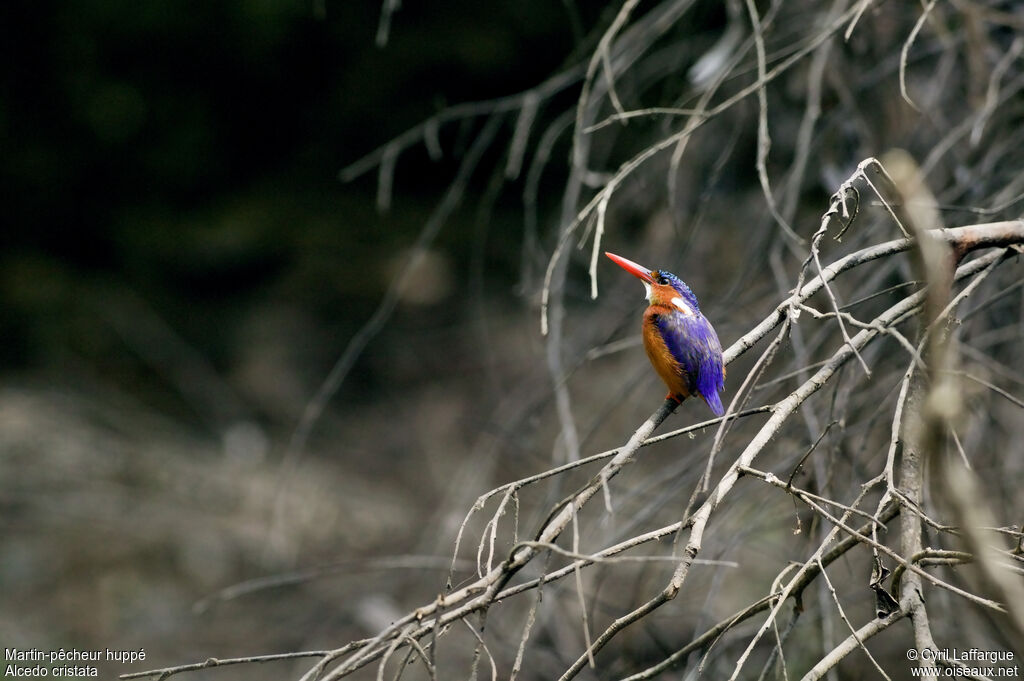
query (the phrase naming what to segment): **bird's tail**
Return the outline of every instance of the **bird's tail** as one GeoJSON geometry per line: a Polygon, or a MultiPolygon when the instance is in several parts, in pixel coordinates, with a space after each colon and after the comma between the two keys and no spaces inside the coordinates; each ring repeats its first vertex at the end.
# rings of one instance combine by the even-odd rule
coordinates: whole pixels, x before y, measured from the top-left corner
{"type": "Polygon", "coordinates": [[[725,412],[720,396],[717,391],[712,391],[707,395],[702,395],[712,412],[717,416],[723,416],[725,412]]]}

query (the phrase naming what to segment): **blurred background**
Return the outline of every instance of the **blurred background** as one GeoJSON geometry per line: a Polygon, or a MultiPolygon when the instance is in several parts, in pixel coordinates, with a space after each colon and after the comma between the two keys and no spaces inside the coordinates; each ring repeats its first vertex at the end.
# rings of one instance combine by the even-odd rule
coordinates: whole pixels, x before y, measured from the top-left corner
{"type": "MultiPolygon", "coordinates": [[[[395,15],[387,45],[376,45],[381,2],[137,2],[75,1],[3,3],[0,12],[1,191],[6,214],[0,238],[0,528],[0,640],[10,647],[147,648],[149,666],[325,645],[374,630],[399,610],[442,589],[452,540],[450,513],[463,514],[478,493],[550,461],[550,438],[517,440],[491,417],[513,375],[519,377],[520,419],[533,419],[546,408],[536,309],[518,291],[523,233],[513,197],[490,207],[487,225],[473,207],[450,216],[383,328],[354,363],[293,468],[282,467],[286,449],[307,404],[409,258],[411,246],[456,171],[469,131],[441,130],[444,156],[433,162],[421,147],[400,158],[390,211],[378,211],[376,173],[343,184],[338,170],[450,104],[522,91],[566,64],[606,10],[602,3],[501,2],[410,3],[395,15]],[[340,574],[194,611],[201,600],[243,579],[333,565],[340,574]],[[414,553],[407,566],[376,567],[373,558],[414,553]]],[[[476,197],[487,188],[482,179],[468,189],[476,197]]]]}
{"type": "MultiPolygon", "coordinates": [[[[379,2],[53,0],[0,6],[0,174],[5,218],[0,237],[0,638],[8,648],[146,649],[146,668],[220,657],[331,648],[371,634],[443,590],[456,531],[477,497],[499,484],[622,444],[664,394],[638,343],[642,287],[613,266],[601,264],[601,297],[590,297],[589,245],[561,259],[554,355],[539,327],[542,280],[565,221],[622,162],[683,125],[676,117],[651,116],[595,134],[584,197],[565,198],[573,116],[587,62],[620,7],[599,2],[406,2],[392,14],[379,2]],[[350,166],[412,128],[412,137],[354,168],[350,166]],[[529,99],[501,100],[544,84],[532,113],[529,99]],[[452,105],[489,100],[482,108],[449,115],[452,105]],[[570,426],[558,390],[568,390],[570,426]]],[[[770,176],[782,186],[780,209],[804,238],[814,233],[831,195],[862,159],[901,145],[923,160],[952,225],[1019,216],[1021,117],[1019,42],[1024,18],[1013,2],[966,2],[938,9],[912,52],[907,77],[922,114],[899,94],[899,52],[921,12],[916,3],[884,3],[867,11],[848,41],[835,40],[810,136],[800,136],[815,67],[805,59],[772,84],[770,176]]],[[[803,260],[768,214],[756,170],[758,104],[751,97],[704,125],[680,168],[658,159],[618,190],[602,247],[686,278],[727,346],[773,308],[803,260]]],[[[695,105],[749,26],[739,3],[663,3],[637,10],[636,22],[669,16],[616,92],[628,108],[695,105]]],[[[750,494],[725,523],[730,539],[707,549],[711,558],[785,561],[807,551],[807,537],[792,537],[794,509],[788,499],[750,494]]],[[[708,572],[655,629],[629,639],[621,664],[669,653],[700,623],[739,607],[761,592],[742,589],[709,606],[723,579],[708,572]]],[[[882,400],[892,402],[903,361],[892,354],[874,355],[882,370],[859,404],[862,429],[824,441],[845,467],[805,473],[824,486],[838,474],[865,475],[864,451],[883,457],[889,424],[869,411],[882,400]]],[[[702,466],[680,465],[680,444],[665,443],[630,472],[638,518],[679,512],[702,466]]],[[[757,3],[773,23],[768,56],[780,60],[838,14],[808,16],[805,2],[757,3]]],[[[985,351],[1010,366],[1020,339],[1018,289],[984,315],[985,351]]],[[[525,678],[552,678],[580,649],[578,625],[540,627],[538,656],[525,678]]],[[[830,257],[900,234],[864,199],[865,230],[824,246],[830,257]]],[[[516,520],[527,535],[575,478],[536,491],[516,520]]],[[[780,439],[779,461],[795,462],[830,419],[824,415],[780,439]]],[[[192,678],[292,678],[304,665],[210,670],[192,678]]],[[[779,374],[831,353],[834,329],[813,335],[779,374]]],[[[1007,514],[1022,510],[1006,480],[1020,480],[1020,460],[1007,472],[990,459],[978,469],[1002,480],[1007,514]]],[[[720,99],[736,92],[757,71],[751,46],[720,99]]],[[[709,417],[703,404],[687,404],[669,425],[677,427],[709,417]]],[[[985,451],[1010,433],[1001,426],[978,434],[973,445],[985,451]]],[[[905,264],[871,280],[880,289],[908,278],[905,264]]],[[[745,357],[729,371],[731,393],[754,361],[745,357]]],[[[999,403],[982,417],[1012,424],[1015,415],[999,403]]],[[[1018,279],[1012,270],[990,283],[992,296],[1018,279]]],[[[479,527],[471,525],[464,560],[473,561],[479,527]]],[[[655,584],[662,578],[643,570],[626,584],[655,584]]],[[[596,123],[614,111],[606,101],[588,114],[596,123]]],[[[684,443],[706,453],[714,432],[684,443]]],[[[596,606],[606,616],[621,611],[611,596],[596,606]]],[[[874,603],[861,599],[852,610],[869,614],[874,603]]],[[[845,301],[866,292],[851,285],[845,301]]]]}

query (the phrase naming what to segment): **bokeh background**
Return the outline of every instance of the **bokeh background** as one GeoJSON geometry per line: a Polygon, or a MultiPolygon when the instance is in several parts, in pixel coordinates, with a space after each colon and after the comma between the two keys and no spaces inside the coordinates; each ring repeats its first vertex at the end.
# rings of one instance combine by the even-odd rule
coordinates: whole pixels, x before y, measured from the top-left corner
{"type": "MultiPolygon", "coordinates": [[[[458,165],[466,132],[443,130],[445,156],[433,162],[422,148],[401,157],[390,211],[377,210],[375,172],[346,184],[337,179],[341,168],[450,104],[508,94],[531,86],[566,63],[606,9],[601,3],[501,2],[410,3],[395,15],[387,46],[375,44],[382,5],[376,2],[129,2],[5,2],[0,9],[1,192],[6,210],[0,240],[0,528],[0,640],[9,647],[147,649],[149,667],[203,658],[321,647],[375,630],[395,612],[442,589],[446,567],[433,558],[375,565],[377,556],[437,554],[452,541],[451,517],[498,480],[549,461],[550,440],[520,441],[499,430],[491,416],[510,377],[533,374],[536,382],[518,387],[524,420],[546,409],[536,309],[519,293],[522,231],[507,201],[492,206],[487,227],[473,208],[452,214],[391,316],[333,396],[292,474],[281,463],[302,412],[355,333],[371,316],[458,165]],[[203,608],[203,599],[245,579],[326,566],[341,573],[203,608]],[[472,452],[501,439],[504,451],[472,452]]],[[[487,186],[482,179],[469,188],[477,197],[487,186]]],[[[222,669],[229,679],[254,673],[222,669]]]]}
{"type": "MultiPolygon", "coordinates": [[[[621,444],[659,404],[664,391],[639,348],[640,286],[603,264],[600,298],[590,297],[589,247],[567,254],[558,356],[554,361],[539,326],[542,277],[559,239],[578,79],[619,5],[565,1],[402,3],[381,41],[381,2],[53,0],[0,6],[0,196],[4,196],[0,254],[0,639],[7,648],[146,649],[146,668],[224,657],[331,648],[374,633],[444,589],[455,534],[477,497],[502,483],[621,444]],[[343,169],[450,106],[522,93],[558,74],[577,74],[543,97],[519,173],[509,172],[518,108],[508,107],[472,175],[459,183],[460,165],[487,129],[487,114],[452,117],[384,161],[350,177],[343,169]],[[415,248],[455,182],[462,197],[425,248],[415,248]],[[313,402],[341,358],[351,358],[338,389],[313,402]],[[568,387],[576,436],[559,416],[556,391],[568,387]],[[311,402],[324,408],[295,446],[311,402]]],[[[910,53],[907,82],[923,112],[910,107],[899,92],[899,51],[921,13],[917,2],[872,5],[848,40],[834,43],[805,168],[794,171],[814,67],[803,61],[771,85],[772,176],[791,225],[806,238],[817,228],[830,196],[863,159],[900,145],[923,160],[949,225],[1020,216],[1022,77],[1016,55],[1024,18],[1014,2],[966,2],[938,9],[910,53]]],[[[622,186],[609,209],[605,247],[646,264],[674,269],[691,284],[727,346],[775,306],[802,263],[769,215],[756,171],[758,107],[752,96],[704,125],[675,173],[676,193],[666,197],[667,160],[659,159],[622,186]]],[[[754,570],[734,584],[723,570],[695,571],[690,588],[607,658],[609,674],[661,660],[697,631],[763,594],[778,566],[805,556],[823,530],[807,513],[799,535],[792,500],[755,488],[737,498],[704,553],[754,570]]],[[[905,360],[891,339],[868,356],[877,371],[809,404],[804,422],[781,434],[767,464],[789,471],[830,420],[829,403],[851,404],[852,418],[822,441],[830,463],[808,466],[798,479],[814,489],[865,478],[884,460],[889,424],[874,408],[893,404],[905,360]]],[[[740,3],[664,3],[637,10],[637,25],[673,4],[687,6],[616,88],[627,107],[692,105],[707,89],[706,72],[742,43],[740,3]]],[[[710,449],[711,431],[652,447],[629,473],[615,519],[592,518],[593,548],[679,513],[704,465],[685,456],[710,449]]],[[[970,444],[997,507],[1020,520],[1021,458],[995,454],[1021,434],[1015,407],[976,390],[970,444]]],[[[1017,393],[1022,379],[1003,370],[1020,358],[1020,290],[1013,289],[966,327],[991,359],[984,376],[1017,393]]],[[[655,116],[604,129],[590,149],[596,187],[633,154],[678,128],[679,119],[655,116]]],[[[560,618],[553,599],[537,630],[523,678],[554,678],[580,654],[579,617],[560,618]]],[[[592,585],[596,618],[611,618],[664,582],[658,565],[602,574],[592,585]]],[[[826,22],[820,4],[758,3],[773,18],[769,57],[781,60],[826,22]]],[[[884,211],[864,198],[859,231],[823,246],[825,259],[899,235],[884,211]]],[[[588,469],[525,494],[515,522],[528,535],[551,504],[594,472],[588,469]]],[[[865,555],[832,573],[853,618],[871,618],[875,602],[864,596],[865,555]]],[[[804,349],[780,362],[779,376],[828,356],[838,338],[833,327],[805,322],[804,349]]],[[[306,663],[216,669],[181,678],[297,678],[306,663]]],[[[836,290],[845,302],[910,278],[906,262],[836,290]]],[[[520,630],[496,617],[487,624],[505,646],[499,662],[508,670],[520,630]]],[[[749,51],[720,97],[734,94],[757,70],[749,51]]],[[[902,665],[909,628],[875,652],[902,665]]],[[[707,417],[703,404],[686,404],[669,424],[678,427],[707,417]]],[[[981,289],[993,297],[1020,278],[1011,267],[981,289]]],[[[475,518],[459,561],[473,561],[483,519],[475,518]]],[[[755,401],[786,394],[789,384],[773,375],[755,401]]],[[[823,620],[811,610],[803,636],[815,650],[823,620]]],[[[754,360],[746,356],[730,368],[730,393],[754,360]]],[[[858,678],[869,665],[851,660],[838,678],[858,678]]],[[[818,658],[802,650],[794,663],[801,669],[818,658]]],[[[101,667],[108,676],[130,670],[117,664],[101,667]]],[[[957,607],[940,593],[939,611],[957,607]]]]}

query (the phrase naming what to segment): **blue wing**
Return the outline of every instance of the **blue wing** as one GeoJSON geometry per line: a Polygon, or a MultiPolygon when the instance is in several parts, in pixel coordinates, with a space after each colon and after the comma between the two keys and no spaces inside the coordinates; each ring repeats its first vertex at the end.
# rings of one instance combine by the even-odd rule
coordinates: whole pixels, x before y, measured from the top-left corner
{"type": "Polygon", "coordinates": [[[718,393],[724,389],[724,369],[720,342],[714,329],[704,316],[698,313],[691,315],[675,314],[658,316],[658,328],[672,356],[680,365],[691,393],[699,394],[717,416],[723,415],[725,411],[718,393]]]}

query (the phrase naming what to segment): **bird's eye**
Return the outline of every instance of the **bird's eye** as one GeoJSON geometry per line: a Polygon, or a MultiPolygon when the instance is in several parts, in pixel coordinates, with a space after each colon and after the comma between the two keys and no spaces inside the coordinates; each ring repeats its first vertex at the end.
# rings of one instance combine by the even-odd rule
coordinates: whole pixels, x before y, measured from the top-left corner
{"type": "Polygon", "coordinates": [[[668,282],[668,278],[661,274],[658,274],[657,279],[658,284],[662,285],[666,285],[668,282]]]}

